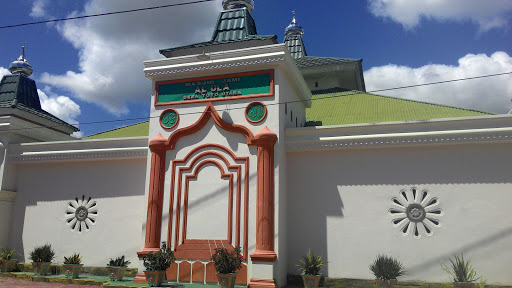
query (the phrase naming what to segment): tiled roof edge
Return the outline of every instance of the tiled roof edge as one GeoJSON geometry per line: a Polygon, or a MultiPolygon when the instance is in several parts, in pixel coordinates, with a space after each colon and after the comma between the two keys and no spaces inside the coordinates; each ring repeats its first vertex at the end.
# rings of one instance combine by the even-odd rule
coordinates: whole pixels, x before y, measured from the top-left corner
{"type": "Polygon", "coordinates": [[[148,122],[150,121],[148,119],[147,121],[143,121],[141,122],[128,125],[112,129],[100,132],[83,137],[80,139],[88,139],[90,137],[96,136],[107,133],[122,129],[130,127],[141,124],[148,122]]]}
{"type": "Polygon", "coordinates": [[[354,90],[347,90],[349,91],[341,92],[337,92],[321,94],[317,94],[313,95],[313,98],[323,95],[332,95],[339,94],[343,96],[347,96],[359,94],[365,94],[386,98],[417,103],[425,104],[430,105],[442,107],[455,109],[479,113],[490,115],[497,115],[494,113],[476,110],[474,109],[457,107],[448,105],[440,104],[433,103],[416,100],[400,98],[398,97],[389,96],[376,94],[371,92],[366,92],[354,90]],[[347,95],[343,95],[343,93],[347,93],[347,95]],[[355,92],[353,93],[348,93],[346,92],[355,92]]]}

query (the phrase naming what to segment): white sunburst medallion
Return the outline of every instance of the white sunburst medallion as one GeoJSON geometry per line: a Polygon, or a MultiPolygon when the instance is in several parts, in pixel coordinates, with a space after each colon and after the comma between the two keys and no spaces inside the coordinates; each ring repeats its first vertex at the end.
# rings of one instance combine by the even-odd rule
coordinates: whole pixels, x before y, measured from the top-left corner
{"type": "Polygon", "coordinates": [[[90,196],[87,200],[83,194],[81,200],[77,197],[72,201],[68,202],[68,206],[66,209],[66,221],[67,225],[69,225],[71,230],[80,233],[84,231],[90,231],[91,226],[95,225],[96,221],[96,217],[98,213],[96,201],[92,201],[90,196]]]}
{"type": "Polygon", "coordinates": [[[432,197],[429,191],[425,189],[421,191],[414,187],[409,190],[401,190],[398,197],[392,198],[392,206],[389,210],[390,215],[393,217],[392,224],[400,230],[404,236],[412,235],[417,238],[419,238],[423,235],[432,236],[435,229],[441,226],[440,218],[443,214],[442,210],[439,206],[439,199],[435,197],[432,197]]]}

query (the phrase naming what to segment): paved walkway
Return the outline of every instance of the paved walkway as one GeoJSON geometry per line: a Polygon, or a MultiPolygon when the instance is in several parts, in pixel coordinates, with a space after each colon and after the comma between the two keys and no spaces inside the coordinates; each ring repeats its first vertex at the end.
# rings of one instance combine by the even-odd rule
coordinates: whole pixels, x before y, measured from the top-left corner
{"type": "Polygon", "coordinates": [[[31,288],[98,288],[101,286],[79,285],[68,285],[57,283],[52,283],[34,282],[25,280],[10,278],[0,278],[0,288],[26,288],[30,287],[31,288]]]}

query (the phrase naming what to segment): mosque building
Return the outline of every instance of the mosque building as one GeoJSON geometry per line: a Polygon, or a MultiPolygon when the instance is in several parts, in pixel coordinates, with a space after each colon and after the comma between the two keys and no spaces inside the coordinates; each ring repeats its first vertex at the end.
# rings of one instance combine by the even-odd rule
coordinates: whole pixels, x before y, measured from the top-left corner
{"type": "MultiPolygon", "coordinates": [[[[253,287],[281,287],[287,285],[288,275],[298,275],[296,263],[309,249],[325,259],[322,275],[328,278],[373,279],[368,267],[378,254],[388,254],[401,260],[409,272],[400,279],[433,282],[448,282],[448,276],[438,263],[461,253],[471,258],[476,270],[492,284],[512,284],[509,268],[512,264],[512,232],[508,215],[512,201],[512,177],[507,168],[512,159],[512,116],[492,114],[473,110],[384,96],[366,92],[361,59],[351,59],[309,56],[304,41],[306,36],[295,15],[285,31],[284,43],[279,43],[276,35],[259,35],[251,13],[255,6],[254,0],[225,0],[210,41],[159,50],[165,58],[144,62],[144,74],[152,83],[150,121],[75,139],[69,135],[79,130],[41,109],[35,81],[29,78],[33,70],[22,54],[10,67],[11,75],[4,76],[0,83],[1,154],[0,245],[14,248],[26,263],[33,247],[48,243],[55,247],[58,259],[76,252],[83,255],[84,265],[103,267],[110,258],[124,255],[142,272],[141,256],[159,249],[162,240],[174,249],[177,260],[166,272],[167,280],[183,283],[216,283],[214,266],[210,259],[214,248],[240,246],[244,261],[236,283],[253,287]]],[[[143,272],[133,281],[144,282],[143,272]]]]}

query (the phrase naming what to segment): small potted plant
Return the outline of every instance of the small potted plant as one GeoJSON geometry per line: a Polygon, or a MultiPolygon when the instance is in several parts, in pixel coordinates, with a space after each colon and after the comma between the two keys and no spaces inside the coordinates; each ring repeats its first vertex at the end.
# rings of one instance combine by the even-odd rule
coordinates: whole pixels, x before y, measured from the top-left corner
{"type": "Polygon", "coordinates": [[[143,256],[143,264],[146,269],[144,272],[146,279],[148,283],[151,287],[156,286],[160,286],[164,279],[166,270],[168,269],[175,259],[174,257],[174,253],[171,248],[172,247],[167,247],[165,242],[163,242],[160,251],[154,253],[150,252],[143,256]]]}
{"type": "Polygon", "coordinates": [[[10,272],[15,269],[14,268],[16,264],[17,260],[13,258],[15,251],[12,249],[6,248],[2,248],[2,252],[0,255],[0,271],[3,272],[10,272]]]}
{"type": "Polygon", "coordinates": [[[123,254],[123,256],[115,258],[116,259],[110,259],[109,263],[107,265],[107,273],[111,281],[121,281],[123,278],[128,265],[131,261],[125,261],[125,257],[123,254]]]}
{"type": "Polygon", "coordinates": [[[380,288],[390,288],[394,287],[397,282],[397,277],[401,276],[405,274],[405,270],[403,264],[395,258],[389,256],[383,255],[378,255],[375,261],[370,265],[370,269],[373,273],[376,279],[377,287],[380,288]]]}
{"type": "Polygon", "coordinates": [[[35,248],[30,253],[29,259],[33,260],[32,266],[33,264],[34,272],[38,275],[47,275],[51,265],[51,261],[55,258],[55,253],[50,244],[46,244],[35,248]]]}
{"type": "Polygon", "coordinates": [[[64,257],[64,261],[63,268],[64,269],[66,278],[79,278],[79,274],[82,266],[84,265],[82,263],[81,265],[82,257],[77,253],[76,253],[69,257],[64,257]]]}
{"type": "Polygon", "coordinates": [[[465,260],[462,253],[460,257],[454,256],[455,259],[449,258],[450,263],[449,266],[444,263],[441,263],[442,268],[448,273],[449,273],[452,279],[451,279],[453,283],[453,287],[467,288],[476,287],[478,283],[474,283],[481,277],[476,277],[476,273],[474,269],[470,263],[470,260],[465,260]]]}
{"type": "Polygon", "coordinates": [[[316,255],[309,249],[305,256],[299,261],[298,268],[299,273],[301,273],[304,285],[304,287],[309,288],[314,288],[318,287],[320,280],[320,271],[323,264],[322,257],[316,255]]]}
{"type": "Polygon", "coordinates": [[[236,271],[241,268],[242,264],[243,257],[241,254],[241,247],[235,247],[232,252],[225,248],[217,248],[211,258],[214,264],[217,274],[216,274],[218,281],[220,287],[225,288],[230,288],[234,287],[237,275],[236,271]]]}

